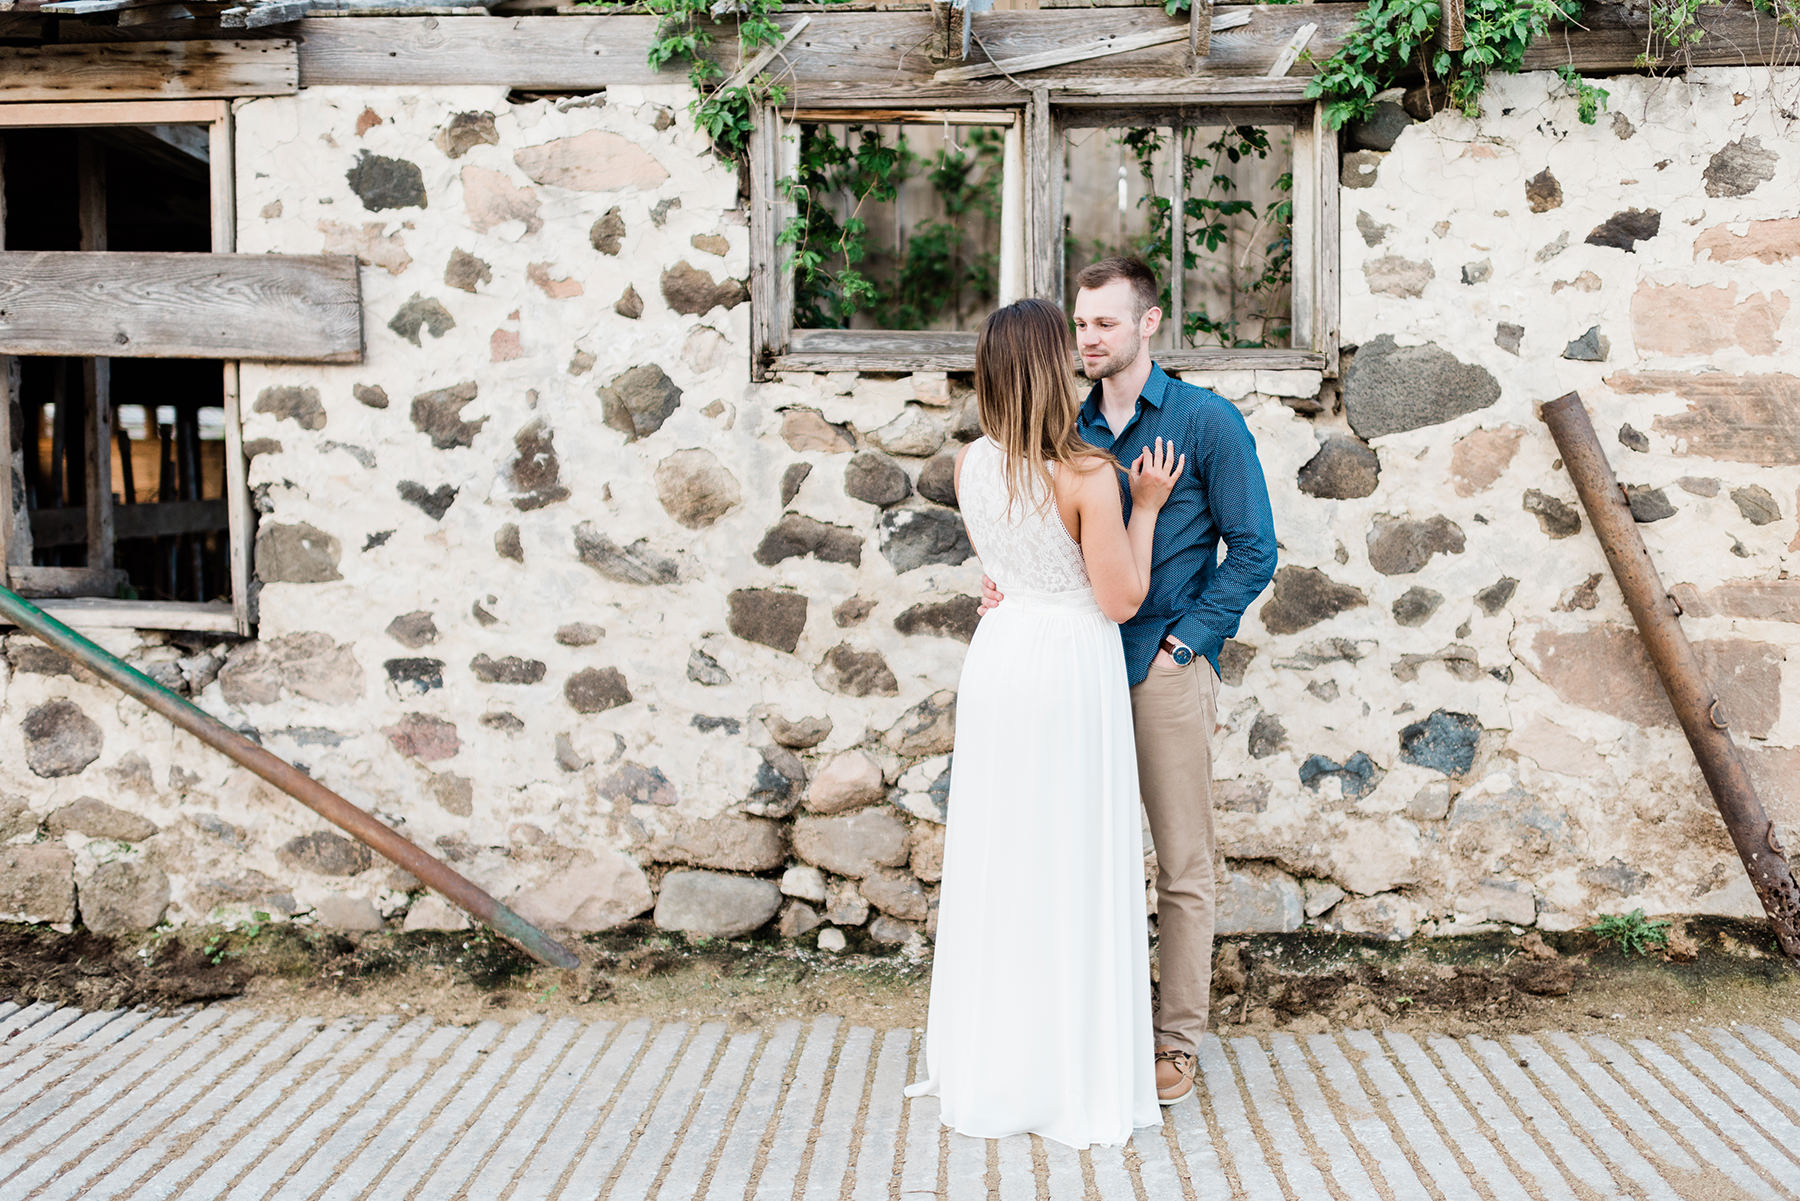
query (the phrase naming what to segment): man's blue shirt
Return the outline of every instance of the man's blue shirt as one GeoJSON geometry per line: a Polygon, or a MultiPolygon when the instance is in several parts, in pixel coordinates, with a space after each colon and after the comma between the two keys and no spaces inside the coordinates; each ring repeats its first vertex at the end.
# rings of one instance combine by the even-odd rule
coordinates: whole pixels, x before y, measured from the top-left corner
{"type": "MultiPolygon", "coordinates": [[[[1149,592],[1135,617],[1121,627],[1130,684],[1142,682],[1163,638],[1170,633],[1217,668],[1222,642],[1237,631],[1243,612],[1270,582],[1276,563],[1276,544],[1271,505],[1253,437],[1237,407],[1211,391],[1173,379],[1154,363],[1132,417],[1116,436],[1100,413],[1101,384],[1095,384],[1080,411],[1079,432],[1088,443],[1109,450],[1127,468],[1159,436],[1187,457],[1186,469],[1157,518],[1149,592]],[[1223,562],[1217,558],[1221,540],[1228,549],[1223,562]]],[[[1128,520],[1132,501],[1126,486],[1123,506],[1128,520]]]]}

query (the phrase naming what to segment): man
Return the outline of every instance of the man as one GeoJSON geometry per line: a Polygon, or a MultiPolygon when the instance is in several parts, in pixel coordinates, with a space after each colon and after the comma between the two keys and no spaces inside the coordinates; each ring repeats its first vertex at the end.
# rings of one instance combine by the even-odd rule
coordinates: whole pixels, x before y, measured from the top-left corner
{"type": "MultiPolygon", "coordinates": [[[[1153,363],[1148,343],[1160,326],[1159,289],[1150,268],[1135,258],[1105,258],[1078,274],[1074,324],[1083,373],[1095,383],[1081,410],[1080,433],[1127,464],[1159,437],[1174,444],[1190,465],[1160,513],[1155,532],[1150,591],[1135,617],[1120,627],[1132,694],[1140,788],[1158,861],[1159,997],[1155,1018],[1158,1100],[1169,1106],[1188,1096],[1194,1085],[1197,1046],[1208,1025],[1216,889],[1212,816],[1210,739],[1215,729],[1219,653],[1224,640],[1236,632],[1243,612],[1272,579],[1277,554],[1271,507],[1252,435],[1236,407],[1211,391],[1173,379],[1153,363]],[[1218,561],[1221,540],[1229,553],[1218,561]]],[[[1003,599],[984,579],[984,610],[1003,599]]]]}

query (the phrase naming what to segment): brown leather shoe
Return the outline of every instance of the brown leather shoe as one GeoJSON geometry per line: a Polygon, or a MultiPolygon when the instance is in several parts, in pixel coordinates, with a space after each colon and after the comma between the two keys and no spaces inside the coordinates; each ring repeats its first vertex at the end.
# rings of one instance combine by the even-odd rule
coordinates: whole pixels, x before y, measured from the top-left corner
{"type": "Polygon", "coordinates": [[[1198,1061],[1194,1055],[1175,1047],[1162,1047],[1157,1049],[1155,1056],[1155,1075],[1159,1103],[1163,1106],[1172,1106],[1187,1098],[1193,1092],[1198,1061]]]}

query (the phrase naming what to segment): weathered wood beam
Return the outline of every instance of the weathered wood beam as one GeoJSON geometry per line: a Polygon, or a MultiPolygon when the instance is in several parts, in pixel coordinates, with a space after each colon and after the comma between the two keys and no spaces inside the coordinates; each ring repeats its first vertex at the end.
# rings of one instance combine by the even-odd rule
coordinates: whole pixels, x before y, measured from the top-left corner
{"type": "Polygon", "coordinates": [[[103,253],[0,251],[0,354],[277,360],[284,361],[357,362],[362,358],[361,304],[355,257],[124,252],[103,253]]]}
{"type": "MultiPolygon", "coordinates": [[[[121,505],[112,510],[114,537],[119,540],[171,536],[187,534],[225,532],[229,523],[228,501],[222,499],[121,505]]],[[[84,509],[59,508],[34,510],[30,515],[34,544],[39,549],[82,544],[86,536],[88,516],[84,509]]]]}
{"type": "Polygon", "coordinates": [[[270,39],[254,41],[123,42],[51,44],[32,47],[0,47],[0,102],[84,101],[203,98],[290,94],[297,90],[299,77],[297,49],[291,41],[270,39]]]}
{"type": "MultiPolygon", "coordinates": [[[[1584,73],[1636,69],[1638,57],[1651,47],[1644,19],[1630,15],[1622,3],[1601,3],[1584,6],[1581,29],[1553,30],[1537,40],[1525,51],[1524,70],[1552,70],[1569,64],[1584,73]]],[[[1699,42],[1670,57],[1670,61],[1695,66],[1789,65],[1800,52],[1800,29],[1782,27],[1775,17],[1757,13],[1741,0],[1701,7],[1693,15],[1704,35],[1699,42]]]]}

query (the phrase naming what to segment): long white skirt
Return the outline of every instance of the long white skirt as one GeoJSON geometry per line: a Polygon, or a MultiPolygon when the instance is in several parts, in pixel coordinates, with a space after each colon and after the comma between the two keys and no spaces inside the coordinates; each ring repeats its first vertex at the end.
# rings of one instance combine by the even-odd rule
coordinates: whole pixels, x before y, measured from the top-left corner
{"type": "Polygon", "coordinates": [[[1132,717],[1118,627],[1101,613],[1090,592],[1030,596],[1009,590],[1004,602],[979,623],[962,670],[926,1044],[926,1077],[906,1092],[939,1096],[943,1124],[965,1135],[992,1139],[1029,1131],[1077,1148],[1126,1142],[1134,1128],[1161,1122],[1154,1081],[1142,844],[1132,717]]]}

